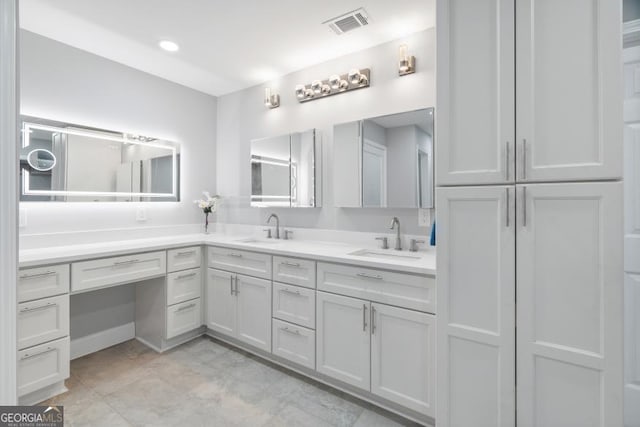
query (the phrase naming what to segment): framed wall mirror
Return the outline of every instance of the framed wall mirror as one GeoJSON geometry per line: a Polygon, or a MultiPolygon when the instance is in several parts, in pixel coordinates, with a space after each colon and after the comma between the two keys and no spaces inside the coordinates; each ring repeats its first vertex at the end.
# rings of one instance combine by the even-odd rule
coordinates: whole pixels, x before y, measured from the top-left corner
{"type": "Polygon", "coordinates": [[[434,108],[427,108],[418,110],[371,118],[340,124],[334,126],[333,156],[334,164],[334,194],[336,207],[401,208],[433,208],[434,187],[433,154],[434,135],[433,122],[434,108]]]}
{"type": "Polygon", "coordinates": [[[258,207],[320,207],[320,173],[319,160],[320,145],[316,129],[294,133],[274,137],[252,140],[250,165],[251,169],[251,206],[258,207]]]}
{"type": "Polygon", "coordinates": [[[21,190],[20,201],[101,201],[179,201],[180,148],[177,143],[158,139],[37,118],[23,116],[20,158],[21,190]]]}

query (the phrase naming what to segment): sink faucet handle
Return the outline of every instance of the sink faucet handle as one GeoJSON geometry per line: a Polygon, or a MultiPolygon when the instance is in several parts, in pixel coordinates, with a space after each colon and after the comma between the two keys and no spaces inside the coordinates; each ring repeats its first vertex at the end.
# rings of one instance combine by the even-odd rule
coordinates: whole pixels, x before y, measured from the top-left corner
{"type": "Polygon", "coordinates": [[[381,237],[376,237],[375,240],[379,240],[383,243],[382,244],[381,248],[383,249],[387,249],[389,248],[388,243],[388,238],[383,236],[379,236],[381,237]]]}
{"type": "Polygon", "coordinates": [[[291,239],[290,235],[294,233],[292,230],[285,230],[287,229],[283,230],[284,234],[283,240],[289,240],[291,239]]]}
{"type": "Polygon", "coordinates": [[[417,252],[419,248],[418,249],[418,244],[424,244],[425,242],[425,240],[417,239],[411,239],[410,242],[410,251],[413,252],[417,252]]]}
{"type": "Polygon", "coordinates": [[[267,233],[266,237],[268,238],[272,238],[272,230],[269,228],[265,229],[262,230],[267,232],[267,233]]]}

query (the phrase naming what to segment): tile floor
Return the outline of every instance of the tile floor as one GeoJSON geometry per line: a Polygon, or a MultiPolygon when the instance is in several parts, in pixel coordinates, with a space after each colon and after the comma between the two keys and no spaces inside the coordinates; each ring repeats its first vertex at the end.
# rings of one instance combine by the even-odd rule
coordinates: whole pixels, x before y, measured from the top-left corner
{"type": "Polygon", "coordinates": [[[163,354],[157,354],[137,341],[133,340],[72,361],[70,378],[67,382],[68,391],[41,404],[64,405],[66,426],[187,426],[191,427],[262,426],[340,426],[371,427],[416,425],[410,422],[343,393],[290,372],[247,353],[207,337],[201,337],[163,354]]]}

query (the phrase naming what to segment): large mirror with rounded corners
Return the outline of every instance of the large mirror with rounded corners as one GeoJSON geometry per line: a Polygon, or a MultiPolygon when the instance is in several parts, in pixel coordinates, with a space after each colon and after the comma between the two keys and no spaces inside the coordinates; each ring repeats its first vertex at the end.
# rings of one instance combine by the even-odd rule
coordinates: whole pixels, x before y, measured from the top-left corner
{"type": "Polygon", "coordinates": [[[320,143],[317,131],[313,129],[308,131],[294,133],[273,137],[251,140],[251,206],[258,207],[321,207],[320,163],[320,143]]]}
{"type": "Polygon", "coordinates": [[[179,201],[179,144],[154,138],[80,126],[61,122],[22,116],[22,132],[20,162],[21,184],[20,201],[179,201]]]}
{"type": "Polygon", "coordinates": [[[333,145],[334,199],[336,207],[403,208],[431,208],[435,205],[433,201],[434,183],[433,175],[434,113],[433,107],[417,110],[371,118],[335,125],[333,145]]]}

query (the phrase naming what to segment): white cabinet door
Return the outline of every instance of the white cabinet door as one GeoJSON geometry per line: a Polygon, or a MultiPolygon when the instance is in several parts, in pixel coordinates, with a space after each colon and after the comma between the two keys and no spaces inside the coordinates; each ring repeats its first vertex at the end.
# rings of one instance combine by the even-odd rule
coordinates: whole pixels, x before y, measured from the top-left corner
{"type": "Polygon", "coordinates": [[[503,427],[515,425],[515,194],[513,186],[437,188],[437,213],[438,235],[444,237],[438,240],[437,273],[437,358],[438,362],[436,418],[439,426],[470,426],[503,427]]]}
{"type": "Polygon", "coordinates": [[[207,275],[206,294],[206,311],[207,327],[213,330],[227,335],[234,336],[236,331],[236,301],[233,281],[235,274],[213,269],[208,269],[207,275]]]}
{"type": "Polygon", "coordinates": [[[237,303],[237,327],[236,338],[253,346],[269,352],[271,351],[271,303],[272,285],[270,281],[241,275],[235,275],[235,291],[237,303]]]}
{"type": "Polygon", "coordinates": [[[410,310],[372,303],[371,308],[371,392],[382,397],[429,416],[435,417],[435,316],[410,310]]]}
{"type": "Polygon", "coordinates": [[[317,318],[316,333],[317,341],[316,368],[318,372],[368,391],[370,390],[370,333],[369,328],[370,302],[321,292],[317,292],[316,300],[317,304],[317,318]]]}
{"type": "Polygon", "coordinates": [[[513,163],[515,130],[514,0],[437,0],[437,46],[438,52],[437,71],[438,79],[437,83],[436,140],[436,182],[437,186],[488,184],[497,184],[514,181],[513,163]]]}
{"type": "Polygon", "coordinates": [[[620,178],[622,174],[622,132],[621,7],[620,2],[609,0],[516,0],[517,102],[518,181],[545,181],[592,180],[608,178],[620,178]]]}
{"type": "Polygon", "coordinates": [[[518,187],[517,267],[517,330],[518,426],[622,426],[622,311],[623,266],[622,261],[622,182],[604,183],[542,184],[518,187]]]}

